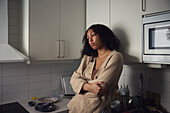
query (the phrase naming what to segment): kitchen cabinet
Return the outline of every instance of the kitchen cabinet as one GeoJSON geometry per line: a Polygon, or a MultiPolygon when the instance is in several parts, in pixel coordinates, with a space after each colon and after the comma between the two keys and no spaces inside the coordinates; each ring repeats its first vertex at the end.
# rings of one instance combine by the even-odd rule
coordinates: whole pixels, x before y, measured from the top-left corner
{"type": "Polygon", "coordinates": [[[85,0],[61,0],[60,9],[61,13],[60,14],[60,40],[65,41],[63,42],[64,44],[62,50],[64,49],[64,53],[61,55],[65,57],[62,57],[62,59],[76,59],[80,58],[80,54],[82,47],[82,42],[83,36],[85,32],[85,0]]]}
{"type": "Polygon", "coordinates": [[[60,1],[58,0],[36,0],[30,0],[29,11],[29,42],[29,55],[32,60],[49,60],[54,59],[56,58],[55,53],[56,45],[55,41],[59,40],[59,5],[60,1]]]}
{"type": "Polygon", "coordinates": [[[110,25],[110,0],[86,0],[86,29],[93,24],[103,24],[109,27],[110,25]]]}
{"type": "Polygon", "coordinates": [[[72,1],[64,0],[23,0],[22,3],[22,29],[21,48],[20,46],[22,52],[31,58],[31,60],[47,60],[72,59],[76,59],[80,57],[81,43],[82,38],[85,31],[85,1],[83,0],[70,0],[72,1]]]}
{"type": "Polygon", "coordinates": [[[140,6],[141,4],[139,0],[130,0],[126,1],[122,0],[111,0],[111,28],[120,40],[121,44],[121,49],[120,49],[123,54],[125,62],[125,63],[134,62],[142,62],[142,39],[141,30],[142,28],[141,23],[142,19],[140,13],[140,6]]]}
{"type": "Polygon", "coordinates": [[[125,63],[132,62],[142,62],[142,47],[141,49],[142,44],[141,39],[142,39],[141,34],[141,23],[140,8],[141,2],[137,0],[130,0],[126,1],[122,0],[86,0],[86,28],[92,24],[95,23],[101,23],[106,25],[111,28],[111,29],[117,36],[120,39],[121,45],[120,51],[123,53],[125,63]]]}
{"type": "Polygon", "coordinates": [[[142,5],[141,9],[141,13],[143,14],[147,14],[159,12],[164,11],[170,10],[170,0],[142,0],[142,2],[141,7],[142,5]]]}

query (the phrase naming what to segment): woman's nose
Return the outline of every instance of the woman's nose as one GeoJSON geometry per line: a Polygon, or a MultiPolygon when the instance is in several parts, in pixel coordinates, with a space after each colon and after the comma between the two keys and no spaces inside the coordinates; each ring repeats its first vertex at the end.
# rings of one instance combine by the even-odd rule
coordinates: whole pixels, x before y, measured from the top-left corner
{"type": "Polygon", "coordinates": [[[89,40],[91,43],[93,41],[92,37],[90,37],[89,40]]]}

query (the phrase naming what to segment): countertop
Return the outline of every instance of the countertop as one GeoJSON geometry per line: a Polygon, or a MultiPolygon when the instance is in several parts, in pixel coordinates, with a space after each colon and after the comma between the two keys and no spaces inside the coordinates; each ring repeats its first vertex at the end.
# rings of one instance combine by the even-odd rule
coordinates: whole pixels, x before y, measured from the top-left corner
{"type": "MultiPolygon", "coordinates": [[[[56,110],[55,110],[51,112],[48,113],[67,113],[68,110],[67,105],[70,100],[69,98],[63,98],[63,99],[53,104],[57,105],[56,106],[56,110]]],[[[35,110],[35,107],[31,107],[28,105],[28,101],[31,101],[29,100],[19,100],[14,102],[17,102],[23,106],[29,113],[42,113],[39,111],[35,110]]],[[[13,102],[9,102],[7,103],[11,103],[13,102]]]]}
{"type": "MultiPolygon", "coordinates": [[[[58,113],[63,112],[68,110],[67,105],[70,100],[71,99],[65,98],[63,98],[63,99],[55,103],[56,106],[56,110],[51,112],[48,113],[58,113]]],[[[34,107],[30,107],[28,104],[28,100],[24,100],[22,101],[18,101],[25,109],[31,113],[41,113],[38,111],[36,111],[34,107]]]]}

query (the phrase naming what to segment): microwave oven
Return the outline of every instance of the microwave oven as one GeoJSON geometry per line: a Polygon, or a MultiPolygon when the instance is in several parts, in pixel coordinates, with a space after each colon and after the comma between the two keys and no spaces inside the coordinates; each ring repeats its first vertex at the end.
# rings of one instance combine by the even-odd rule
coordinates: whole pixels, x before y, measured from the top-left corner
{"type": "Polygon", "coordinates": [[[164,13],[148,15],[144,15],[142,19],[143,21],[143,58],[143,62],[146,63],[151,63],[166,64],[170,64],[170,12],[166,12],[164,13]]]}

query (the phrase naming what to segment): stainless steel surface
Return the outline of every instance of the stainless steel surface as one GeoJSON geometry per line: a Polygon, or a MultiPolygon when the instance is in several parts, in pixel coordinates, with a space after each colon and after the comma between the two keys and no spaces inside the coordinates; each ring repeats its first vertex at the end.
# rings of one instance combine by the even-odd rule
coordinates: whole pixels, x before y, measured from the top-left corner
{"type": "Polygon", "coordinates": [[[159,13],[155,14],[157,13],[153,14],[144,15],[143,21],[142,19],[143,24],[147,24],[155,22],[158,22],[170,20],[170,10],[169,12],[159,13]]]}
{"type": "Polygon", "coordinates": [[[170,27],[170,21],[166,22],[164,22],[152,24],[146,24],[144,28],[144,33],[145,31],[144,37],[145,41],[144,39],[144,47],[145,45],[144,50],[144,54],[165,54],[169,53],[170,55],[170,49],[150,49],[149,46],[149,39],[150,41],[149,36],[149,29],[152,28],[168,27],[170,27]]]}
{"type": "Polygon", "coordinates": [[[168,31],[170,28],[170,12],[165,13],[164,11],[164,13],[160,14],[162,13],[151,15],[145,15],[143,18],[143,62],[146,63],[151,63],[166,64],[170,64],[170,39],[168,38],[169,34],[168,35],[169,31],[168,31]]]}
{"type": "Polygon", "coordinates": [[[170,64],[170,56],[166,55],[143,55],[143,62],[146,63],[152,63],[165,64],[170,64]]]}

